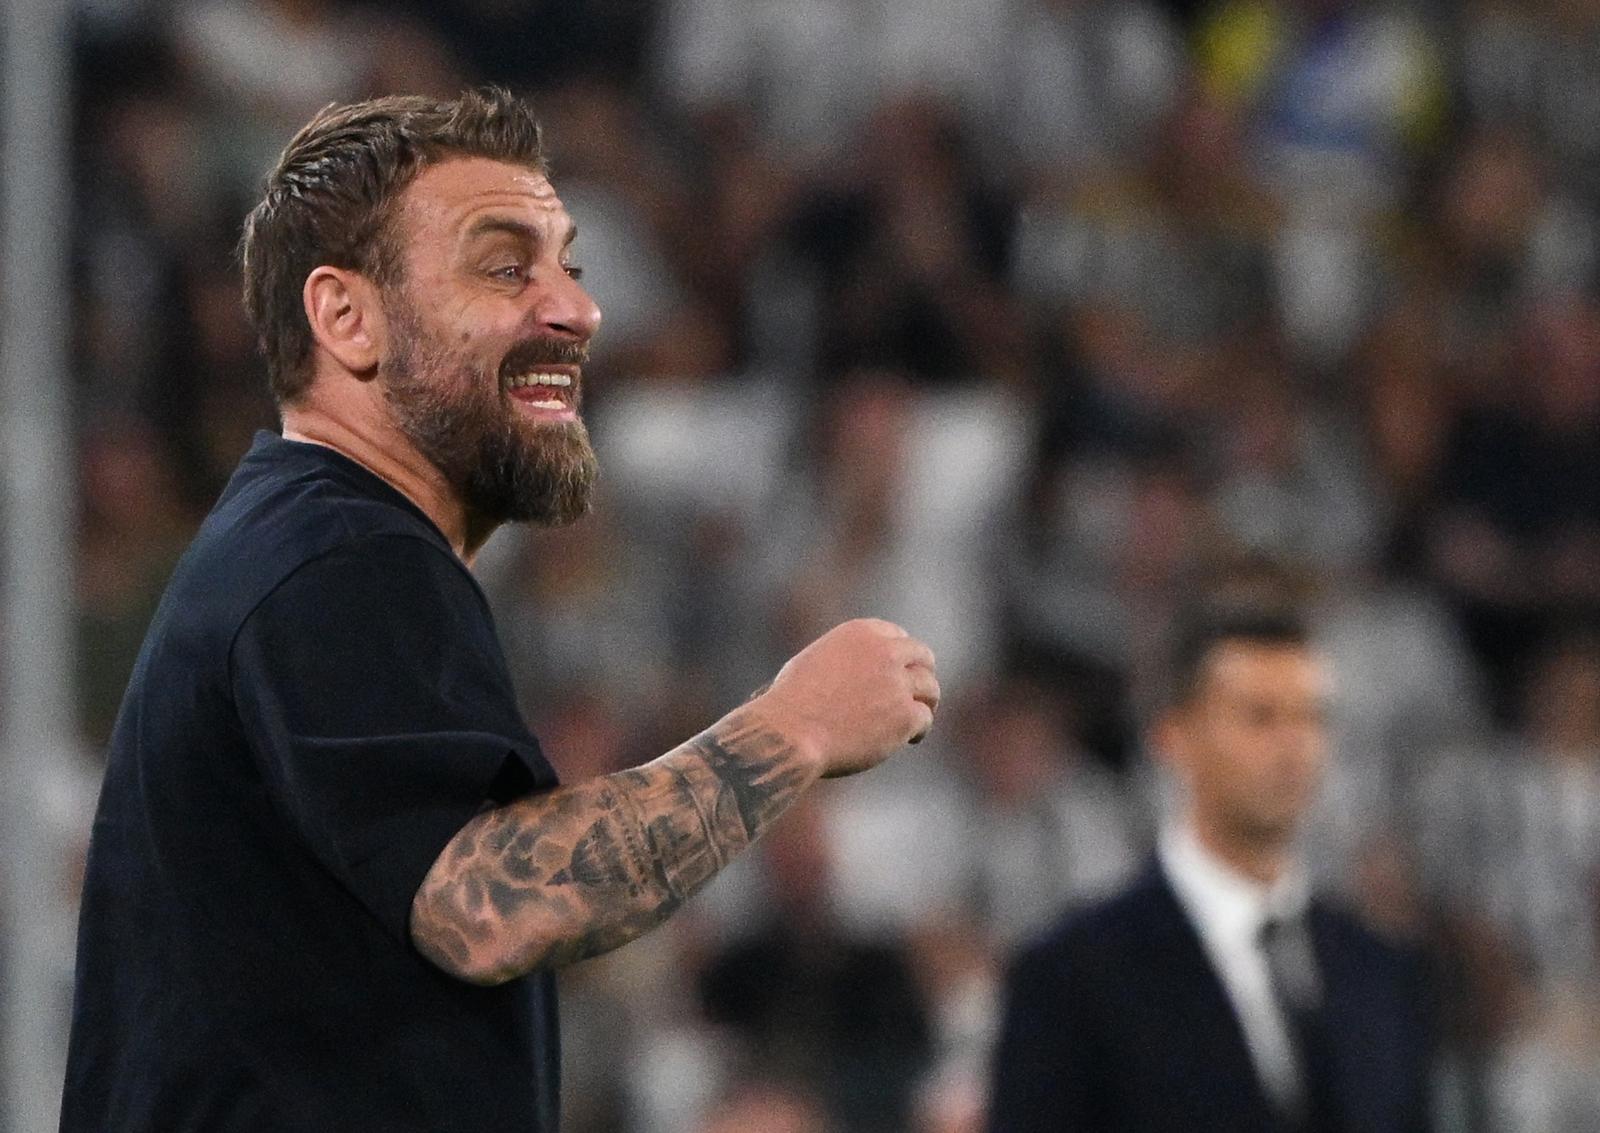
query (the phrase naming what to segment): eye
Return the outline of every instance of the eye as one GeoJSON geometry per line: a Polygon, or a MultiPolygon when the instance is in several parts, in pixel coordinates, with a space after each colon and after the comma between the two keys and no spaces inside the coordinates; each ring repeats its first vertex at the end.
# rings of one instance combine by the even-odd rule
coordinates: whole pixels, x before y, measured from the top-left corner
{"type": "Polygon", "coordinates": [[[582,279],[585,270],[580,266],[572,264],[563,264],[562,269],[570,279],[577,281],[582,279]]]}
{"type": "Polygon", "coordinates": [[[489,269],[488,273],[492,278],[507,280],[520,280],[524,278],[525,272],[522,264],[508,264],[489,269]]]}

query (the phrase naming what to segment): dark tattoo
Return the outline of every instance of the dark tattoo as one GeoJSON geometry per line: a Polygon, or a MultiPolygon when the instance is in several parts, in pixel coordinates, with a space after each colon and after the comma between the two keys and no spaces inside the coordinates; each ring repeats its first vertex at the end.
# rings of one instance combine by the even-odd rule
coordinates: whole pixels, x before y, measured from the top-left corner
{"type": "Polygon", "coordinates": [[[429,872],[412,903],[411,934],[417,948],[443,969],[479,982],[500,982],[542,966],[557,966],[618,947],[665,919],[765,831],[815,777],[789,742],[739,713],[650,764],[485,811],[466,825],[429,872]]]}

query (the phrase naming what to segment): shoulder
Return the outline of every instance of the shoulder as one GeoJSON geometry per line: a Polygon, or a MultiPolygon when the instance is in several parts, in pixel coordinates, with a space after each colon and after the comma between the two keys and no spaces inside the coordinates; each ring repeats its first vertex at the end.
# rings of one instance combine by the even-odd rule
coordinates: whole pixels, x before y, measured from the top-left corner
{"type": "Polygon", "coordinates": [[[358,638],[366,651],[405,647],[409,652],[423,647],[431,653],[472,646],[492,636],[492,620],[485,597],[468,570],[448,549],[412,532],[379,529],[345,533],[304,556],[281,560],[256,592],[258,596],[239,618],[239,633],[265,641],[300,642],[328,651],[345,639],[358,638]]]}
{"type": "Polygon", "coordinates": [[[467,594],[477,591],[476,582],[426,517],[390,486],[335,452],[264,436],[243,461],[190,548],[180,572],[189,588],[228,595],[238,622],[293,578],[300,585],[336,585],[344,578],[365,571],[364,585],[389,591],[422,580],[467,594]]]}
{"type": "Polygon", "coordinates": [[[487,602],[452,554],[415,535],[380,532],[346,536],[276,581],[234,622],[226,649],[226,671],[237,699],[293,712],[308,735],[345,734],[352,713],[375,712],[384,729],[406,719],[414,729],[434,730],[441,704],[449,704],[460,723],[502,734],[522,726],[487,602]]]}
{"type": "Polygon", "coordinates": [[[202,529],[196,543],[218,543],[245,552],[293,561],[309,560],[344,542],[377,535],[405,535],[436,544],[449,553],[442,535],[404,495],[372,473],[331,449],[264,435],[244,458],[202,529]]]}
{"type": "Polygon", "coordinates": [[[1320,961],[1330,978],[1339,984],[1380,1001],[1409,1005],[1414,1010],[1428,1015],[1433,1009],[1432,973],[1426,951],[1419,946],[1378,932],[1348,907],[1321,896],[1314,901],[1310,913],[1313,936],[1320,961]]]}
{"type": "Polygon", "coordinates": [[[1423,953],[1419,947],[1377,931],[1347,904],[1337,898],[1319,894],[1312,902],[1310,914],[1314,932],[1325,941],[1330,949],[1344,955],[1359,957],[1366,963],[1396,968],[1410,967],[1422,963],[1423,953]]]}
{"type": "Polygon", "coordinates": [[[1009,968],[1012,982],[1067,979],[1070,975],[1124,965],[1180,913],[1158,867],[1151,862],[1129,885],[1109,897],[1069,909],[1041,934],[1027,943],[1015,955],[1009,968]]]}

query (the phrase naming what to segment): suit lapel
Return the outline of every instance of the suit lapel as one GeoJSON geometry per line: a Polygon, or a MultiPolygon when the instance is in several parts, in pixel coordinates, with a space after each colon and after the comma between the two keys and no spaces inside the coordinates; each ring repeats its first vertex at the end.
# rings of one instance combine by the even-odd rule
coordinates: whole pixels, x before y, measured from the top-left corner
{"type": "Polygon", "coordinates": [[[1185,1046],[1204,1064],[1207,1089],[1226,1096],[1239,1114],[1239,1130],[1277,1128],[1277,1120],[1256,1072],[1239,1018],[1196,929],[1157,862],[1153,862],[1139,882],[1148,916],[1148,950],[1144,964],[1184,1028],[1185,1046]]]}

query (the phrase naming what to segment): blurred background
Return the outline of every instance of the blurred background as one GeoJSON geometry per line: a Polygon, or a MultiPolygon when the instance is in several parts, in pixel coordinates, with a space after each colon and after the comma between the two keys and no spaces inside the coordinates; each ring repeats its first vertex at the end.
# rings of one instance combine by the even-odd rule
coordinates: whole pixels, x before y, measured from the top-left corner
{"type": "Polygon", "coordinates": [[[571,530],[500,533],[479,564],[533,727],[568,780],[658,755],[738,702],[811,636],[855,613],[897,619],[936,647],[948,700],[931,741],[865,779],[827,785],[661,932],[564,975],[566,1128],[573,1133],[955,1133],[976,1128],[1004,958],[1063,908],[1116,887],[1149,849],[1161,791],[1140,736],[1172,611],[1202,584],[1272,572],[1292,578],[1337,669],[1337,762],[1312,838],[1321,878],[1389,932],[1429,946],[1446,1010],[1438,1079],[1442,1130],[1566,1133],[1600,1126],[1600,0],[389,0],[14,0],[51,20],[7,19],[8,307],[7,429],[8,793],[5,953],[10,1133],[46,1128],[68,1005],[75,892],[100,759],[144,626],[173,563],[253,434],[276,420],[240,305],[232,246],[265,172],[292,131],[328,100],[498,82],[532,95],[545,121],[558,189],[582,230],[576,257],[606,315],[585,390],[605,477],[599,507],[571,530]],[[36,127],[59,137],[52,199],[24,210],[36,127]],[[54,513],[21,485],[42,443],[54,513]],[[21,42],[48,25],[60,48],[21,42]]]}

